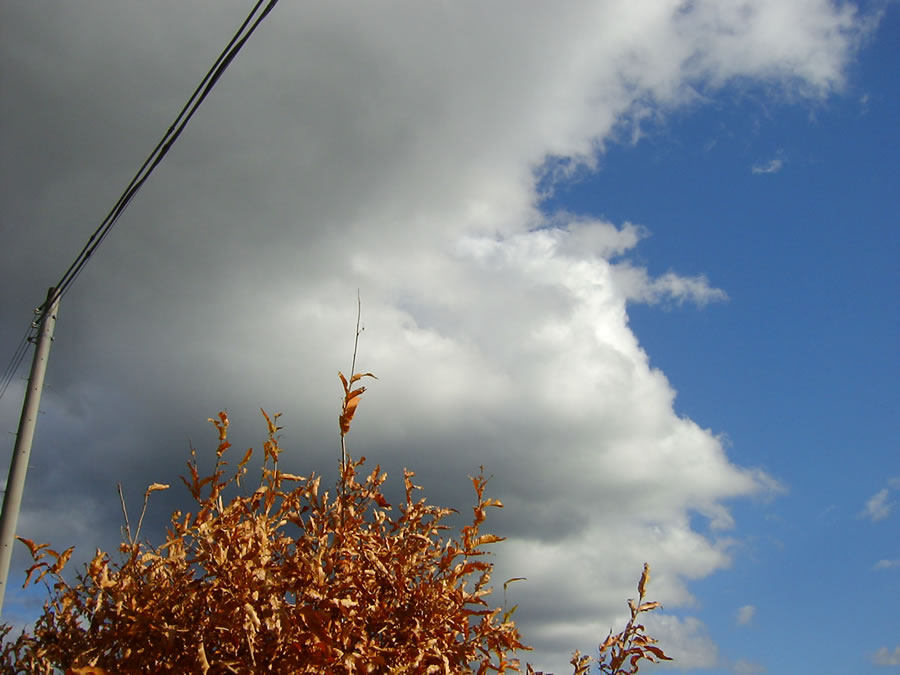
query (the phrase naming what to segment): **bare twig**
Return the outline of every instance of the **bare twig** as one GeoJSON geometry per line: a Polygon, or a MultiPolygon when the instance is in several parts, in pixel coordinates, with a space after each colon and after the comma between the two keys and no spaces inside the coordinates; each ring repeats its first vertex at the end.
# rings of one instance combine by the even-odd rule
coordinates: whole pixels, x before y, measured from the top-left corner
{"type": "MultiPolygon", "coordinates": [[[[361,316],[361,301],[359,289],[358,288],[357,293],[358,309],[354,345],[351,367],[349,375],[349,381],[352,382],[355,374],[355,363],[357,358],[359,337],[361,332],[360,328],[361,316]]],[[[342,491],[345,483],[344,475],[347,463],[347,451],[346,447],[345,434],[342,429],[341,438],[341,454],[340,467],[342,491]]]]}
{"type": "Polygon", "coordinates": [[[361,300],[359,290],[359,288],[357,294],[358,306],[358,310],[356,327],[354,347],[353,355],[350,373],[351,379],[355,372],[355,365],[358,349],[358,340],[361,332],[360,328],[361,314],[361,300]]]}
{"type": "Polygon", "coordinates": [[[149,498],[150,491],[145,492],[144,501],[142,510],[134,538],[136,542],[139,538],[141,529],[149,498]]]}
{"type": "Polygon", "coordinates": [[[129,545],[133,547],[134,543],[134,540],[131,535],[130,526],[124,496],[121,483],[118,483],[117,486],[122,510],[125,522],[125,532],[129,545]]]}

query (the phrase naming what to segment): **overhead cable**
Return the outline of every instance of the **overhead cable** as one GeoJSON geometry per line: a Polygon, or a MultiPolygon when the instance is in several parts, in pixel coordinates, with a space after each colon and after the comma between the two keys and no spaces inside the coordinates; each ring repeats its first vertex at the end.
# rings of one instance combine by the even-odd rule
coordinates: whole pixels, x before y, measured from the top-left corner
{"type": "MultiPolygon", "coordinates": [[[[252,34],[280,0],[271,0],[260,10],[265,0],[258,0],[246,18],[211,67],[166,132],[132,179],[110,211],[89,238],[81,251],[55,286],[55,292],[36,310],[37,318],[34,324],[39,324],[44,315],[57,299],[66,294],[93,254],[103,242],[131,201],[168,152],[184,130],[192,117],[252,34]]],[[[26,353],[32,327],[19,344],[0,381],[0,399],[4,394],[26,353]]]]}
{"type": "Polygon", "coordinates": [[[2,398],[13,379],[27,352],[27,348],[33,336],[36,331],[35,324],[32,324],[20,340],[12,357],[3,372],[0,382],[0,400],[2,398]]]}

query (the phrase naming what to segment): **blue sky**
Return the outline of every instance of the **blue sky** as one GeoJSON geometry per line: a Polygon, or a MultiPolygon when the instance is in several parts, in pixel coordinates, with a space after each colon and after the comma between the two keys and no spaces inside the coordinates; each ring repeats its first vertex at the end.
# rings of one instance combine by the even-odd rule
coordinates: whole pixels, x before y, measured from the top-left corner
{"type": "MultiPolygon", "coordinates": [[[[654,567],[650,591],[667,609],[652,627],[681,670],[692,673],[890,673],[900,665],[900,458],[897,429],[900,136],[900,10],[896,2],[836,3],[825,0],[705,0],[652,4],[608,0],[592,3],[432,7],[400,2],[363,9],[331,3],[279,6],[234,64],[63,302],[19,530],[24,537],[77,548],[75,562],[119,540],[117,481],[136,496],[151,482],[178,483],[188,441],[203,448],[210,414],[228,408],[238,446],[259,444],[258,406],[284,411],[287,470],[333,474],[338,369],[349,366],[358,288],[364,302],[360,368],[379,374],[355,422],[350,449],[381,463],[394,479],[414,468],[432,501],[462,510],[471,504],[467,476],[484,463],[506,508],[496,518],[496,531],[510,539],[497,552],[497,579],[526,575],[513,600],[534,664],[563,674],[570,649],[590,650],[622,616],[644,560],[654,567]]],[[[5,199],[0,206],[0,354],[12,351],[35,306],[79,250],[248,9],[242,1],[144,6],[93,0],[74,8],[15,7],[6,11],[0,50],[5,199]]],[[[144,531],[159,528],[185,497],[174,490],[156,494],[144,531]]],[[[37,596],[18,592],[12,579],[4,618],[29,619],[37,596]]],[[[2,428],[14,428],[23,386],[18,380],[0,403],[2,428]]],[[[23,570],[28,557],[18,550],[12,569],[23,570]]]]}
{"type": "MultiPolygon", "coordinates": [[[[801,104],[770,97],[763,87],[732,87],[716,94],[714,103],[680,112],[648,127],[637,144],[629,138],[609,144],[595,173],[586,172],[556,191],[544,205],[604,217],[616,222],[653,223],[651,235],[640,244],[638,255],[651,271],[705,275],[730,298],[700,310],[632,304],[628,318],[654,366],[663,369],[678,391],[676,410],[728,437],[735,461],[762,466],[783,484],[787,491],[769,503],[738,503],[733,508],[743,537],[732,569],[694,584],[712,638],[736,659],[750,650],[765,651],[770,672],[881,672],[874,665],[860,666],[857,653],[845,648],[819,650],[825,645],[851,645],[873,653],[900,633],[898,568],[876,568],[877,561],[899,560],[900,536],[896,514],[875,522],[860,515],[868,500],[888,486],[888,478],[900,475],[896,387],[900,377],[898,292],[900,245],[900,123],[900,12],[892,5],[883,18],[877,35],[860,53],[844,93],[827,100],[801,104]],[[746,605],[756,607],[751,623],[740,626],[732,608],[746,605]],[[777,171],[753,173],[774,161],[781,162],[777,171]]],[[[896,482],[889,493],[892,504],[900,497],[896,482]]]]}

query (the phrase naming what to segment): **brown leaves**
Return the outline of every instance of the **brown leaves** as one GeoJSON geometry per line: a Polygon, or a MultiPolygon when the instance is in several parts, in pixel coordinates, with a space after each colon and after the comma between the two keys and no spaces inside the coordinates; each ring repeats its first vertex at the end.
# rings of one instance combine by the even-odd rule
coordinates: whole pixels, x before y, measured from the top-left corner
{"type": "Polygon", "coordinates": [[[349,382],[343,373],[339,372],[339,377],[342,383],[345,394],[343,402],[341,414],[339,418],[339,425],[342,438],[349,432],[351,423],[360,400],[360,396],[366,391],[366,387],[361,387],[351,390],[350,387],[358,381],[365,377],[377,378],[374,374],[370,373],[358,374],[351,374],[349,382]]]}
{"type": "MultiPolygon", "coordinates": [[[[642,602],[650,576],[649,564],[645,563],[642,575],[638,583],[639,601],[627,600],[631,613],[631,618],[623,631],[617,634],[610,633],[599,646],[599,657],[595,658],[585,655],[576,650],[570,662],[573,667],[573,675],[588,675],[594,662],[598,663],[600,671],[603,675],[633,675],[639,671],[640,660],[645,660],[655,663],[665,660],[672,660],[656,644],[656,640],[644,634],[645,627],[637,622],[638,614],[660,608],[659,602],[642,602]]],[[[545,675],[535,672],[529,664],[526,671],[528,675],[545,675]]]]}
{"type": "Polygon", "coordinates": [[[655,646],[656,640],[644,634],[645,629],[644,625],[637,623],[638,615],[662,607],[658,601],[644,602],[643,600],[650,575],[650,566],[645,562],[642,574],[637,586],[639,597],[637,601],[629,598],[628,605],[631,613],[631,617],[624,630],[616,635],[611,632],[600,646],[600,671],[607,675],[630,675],[638,672],[640,660],[646,660],[655,663],[664,660],[672,660],[660,648],[655,646]]]}
{"type": "Polygon", "coordinates": [[[46,575],[50,574],[60,579],[60,574],[74,551],[74,545],[60,553],[52,549],[47,544],[37,545],[32,541],[18,536],[16,538],[24,543],[28,547],[35,564],[29,567],[26,571],[26,579],[23,588],[28,586],[31,581],[31,577],[36,571],[41,570],[34,582],[38,584],[46,575]],[[47,562],[39,562],[47,557],[51,557],[54,561],[52,564],[47,562]]]}
{"type": "MultiPolygon", "coordinates": [[[[72,587],[61,574],[75,547],[59,552],[21,537],[35,563],[27,571],[26,585],[50,575],[56,580],[32,633],[6,641],[11,626],[0,625],[0,667],[9,672],[103,675],[115,672],[290,673],[457,673],[520,672],[516,651],[527,649],[511,617],[517,607],[505,611],[488,606],[492,566],[483,547],[505,539],[481,530],[489,507],[503,508],[501,501],[483,496],[488,482],[483,471],[471,478],[476,497],[471,523],[461,528],[459,538],[445,537],[443,519],[455,511],[430,505],[415,496],[414,472],[404,469],[405,501],[394,510],[381,490],[388,476],[377,467],[361,481],[358,474],[366,458],[350,462],[344,442],[365,387],[350,387],[373,373],[352,374],[349,380],[339,372],[344,391],[341,415],[341,475],[335,494],[320,493],[321,478],[279,471],[278,417],[262,412],[267,428],[259,486],[226,502],[222,494],[232,486],[241,486],[253,449],[247,450],[232,476],[226,476],[229,420],[225,411],[210,419],[219,434],[212,473],[202,477],[194,448],[187,464],[190,478],[180,477],[198,506],[196,513],[173,512],[164,543],[156,549],[138,540],[150,493],[170,487],[156,482],[147,488],[137,530],[132,538],[121,485],[119,490],[125,521],[121,561],[112,564],[107,553],[99,550],[72,587]]],[[[599,669],[607,675],[634,674],[641,660],[670,660],[636,621],[639,614],[659,608],[658,602],[643,602],[650,568],[646,564],[638,585],[639,601],[629,600],[631,619],[622,633],[609,635],[600,647],[599,669]]],[[[575,675],[588,675],[593,659],[576,651],[571,661],[575,675]]],[[[517,576],[504,582],[504,607],[508,584],[523,579],[517,576]]]]}
{"type": "MultiPolygon", "coordinates": [[[[473,478],[476,495],[472,521],[460,538],[445,537],[443,519],[453,511],[429,505],[417,495],[412,472],[405,472],[406,500],[392,507],[381,491],[388,476],[378,468],[361,476],[362,460],[345,463],[340,491],[321,492],[320,477],[288,474],[276,469],[278,418],[265,416],[270,446],[263,463],[259,488],[225,501],[222,494],[245,473],[249,451],[232,477],[225,474],[228,420],[224,412],[212,421],[219,433],[216,463],[209,476],[203,474],[193,451],[184,482],[197,504],[192,513],[173,513],[164,544],[157,548],[129,538],[118,563],[99,550],[74,585],[68,585],[60,574],[73,549],[59,553],[23,538],[36,563],[30,572],[54,576],[56,583],[34,631],[2,646],[0,671],[50,673],[55,669],[77,673],[134,672],[290,672],[295,673],[436,672],[508,672],[518,669],[515,650],[525,649],[515,624],[487,603],[492,566],[481,546],[501,541],[501,537],[481,530],[487,508],[501,504],[484,496],[485,477],[473,478]]],[[[162,483],[153,483],[144,495],[165,488],[162,483]]]]}

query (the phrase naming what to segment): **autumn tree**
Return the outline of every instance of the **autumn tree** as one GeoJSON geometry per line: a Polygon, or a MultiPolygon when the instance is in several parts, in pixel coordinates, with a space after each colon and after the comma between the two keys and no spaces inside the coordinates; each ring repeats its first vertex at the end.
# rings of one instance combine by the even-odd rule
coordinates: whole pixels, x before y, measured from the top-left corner
{"type": "MultiPolygon", "coordinates": [[[[197,672],[204,673],[453,673],[520,672],[516,651],[527,649],[509,612],[489,605],[492,566],[483,547],[503,539],[482,529],[489,508],[502,508],[500,501],[484,496],[487,481],[482,473],[472,478],[475,500],[471,522],[454,537],[443,522],[452,510],[428,504],[413,481],[414,472],[404,471],[405,497],[397,504],[389,503],[381,490],[388,476],[377,467],[364,473],[365,458],[350,460],[343,442],[365,388],[357,385],[363,375],[340,376],[345,394],[339,422],[341,437],[340,479],[333,491],[323,490],[321,476],[298,476],[279,470],[278,415],[263,414],[268,430],[258,482],[248,487],[248,466],[254,451],[248,450],[232,471],[229,466],[228,416],[223,412],[211,421],[219,434],[213,471],[204,476],[193,448],[183,481],[196,505],[190,512],[173,512],[163,545],[154,547],[139,538],[150,494],[170,486],[156,483],[147,488],[137,528],[132,533],[124,500],[125,529],[117,561],[100,549],[71,584],[62,575],[73,548],[60,552],[23,538],[33,558],[26,583],[50,580],[50,596],[32,630],[11,641],[9,625],[0,627],[5,640],[0,661],[6,672],[45,673],[197,672]],[[244,488],[243,493],[226,500],[231,487],[244,488]]],[[[643,599],[650,568],[645,566],[627,629],[604,640],[597,660],[603,674],[635,673],[640,659],[667,659],[637,621],[638,614],[658,606],[643,599]]],[[[593,660],[576,652],[572,660],[575,675],[587,674],[593,660]]]]}

